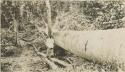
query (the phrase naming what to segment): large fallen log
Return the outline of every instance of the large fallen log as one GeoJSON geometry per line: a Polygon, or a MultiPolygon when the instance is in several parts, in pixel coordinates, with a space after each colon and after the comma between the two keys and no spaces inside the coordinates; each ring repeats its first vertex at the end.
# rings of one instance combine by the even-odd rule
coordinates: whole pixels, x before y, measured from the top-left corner
{"type": "Polygon", "coordinates": [[[61,31],[55,32],[54,31],[53,36],[55,40],[55,44],[56,44],[61,47],[79,56],[86,58],[90,60],[93,60],[101,62],[103,61],[104,63],[106,61],[110,62],[121,63],[125,63],[125,30],[124,28],[122,29],[115,29],[107,30],[91,31],[61,31]]]}

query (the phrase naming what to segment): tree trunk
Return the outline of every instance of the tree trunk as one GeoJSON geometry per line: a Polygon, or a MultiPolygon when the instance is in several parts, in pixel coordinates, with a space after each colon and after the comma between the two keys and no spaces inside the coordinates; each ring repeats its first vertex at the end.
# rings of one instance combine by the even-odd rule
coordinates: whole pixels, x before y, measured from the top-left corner
{"type": "Polygon", "coordinates": [[[51,8],[50,1],[48,0],[46,0],[45,4],[46,3],[47,10],[47,14],[48,26],[48,36],[50,36],[51,37],[52,28],[51,30],[52,26],[51,15],[51,8]]]}
{"type": "Polygon", "coordinates": [[[61,47],[77,55],[88,59],[91,60],[102,62],[108,61],[109,62],[114,62],[115,60],[115,63],[125,63],[125,29],[114,29],[110,30],[106,30],[92,31],[63,31],[55,32],[54,31],[53,36],[55,40],[55,44],[56,44],[61,47]]]}

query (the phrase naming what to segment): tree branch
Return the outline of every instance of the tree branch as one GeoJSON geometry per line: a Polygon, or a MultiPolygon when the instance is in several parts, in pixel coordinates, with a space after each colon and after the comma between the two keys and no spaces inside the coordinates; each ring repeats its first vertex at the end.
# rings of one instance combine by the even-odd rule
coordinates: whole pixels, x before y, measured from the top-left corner
{"type": "Polygon", "coordinates": [[[64,66],[67,67],[71,66],[71,65],[63,61],[56,58],[47,58],[47,55],[43,53],[39,52],[38,51],[35,45],[33,43],[32,45],[33,47],[35,52],[36,52],[37,55],[41,57],[41,55],[43,60],[43,57],[45,61],[50,65],[52,69],[54,69],[58,68],[56,64],[54,62],[60,63],[59,64],[64,66]]]}

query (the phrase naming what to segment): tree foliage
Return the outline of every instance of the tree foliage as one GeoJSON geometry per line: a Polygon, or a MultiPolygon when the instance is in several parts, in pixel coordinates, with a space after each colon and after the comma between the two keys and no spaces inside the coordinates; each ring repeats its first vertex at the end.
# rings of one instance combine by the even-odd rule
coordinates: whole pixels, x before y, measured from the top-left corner
{"type": "MultiPolygon", "coordinates": [[[[88,30],[96,30],[103,29],[103,30],[107,29],[120,28],[124,28],[125,25],[123,21],[122,20],[125,16],[125,4],[120,1],[80,1],[82,2],[76,1],[69,2],[65,1],[50,1],[51,7],[52,16],[51,14],[53,28],[57,29],[58,30],[75,30],[79,31],[88,30]]],[[[2,32],[3,30],[2,39],[2,44],[8,43],[9,42],[9,44],[15,44],[16,40],[13,36],[17,34],[18,32],[18,37],[21,38],[31,41],[37,38],[44,38],[46,37],[45,32],[46,27],[47,29],[46,23],[48,23],[47,20],[47,9],[46,5],[44,1],[11,1],[5,0],[1,2],[1,12],[2,10],[1,16],[2,32]],[[40,27],[41,33],[38,32],[38,27],[40,27]],[[17,28],[17,29],[15,28],[16,26],[17,28]],[[17,30],[19,31],[14,31],[17,30]],[[11,35],[12,34],[14,35],[11,35]],[[8,40],[9,38],[9,41],[8,40]]]]}

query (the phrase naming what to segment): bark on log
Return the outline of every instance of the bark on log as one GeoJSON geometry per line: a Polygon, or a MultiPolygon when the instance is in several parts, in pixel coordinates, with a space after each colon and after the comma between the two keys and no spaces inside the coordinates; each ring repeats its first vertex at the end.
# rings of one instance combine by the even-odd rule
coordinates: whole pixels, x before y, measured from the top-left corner
{"type": "Polygon", "coordinates": [[[124,28],[122,29],[117,29],[107,30],[91,31],[63,31],[55,32],[54,31],[53,36],[55,40],[55,44],[56,44],[61,47],[77,55],[88,59],[97,61],[102,62],[102,61],[105,62],[105,61],[112,62],[125,63],[125,30],[124,28]]]}

